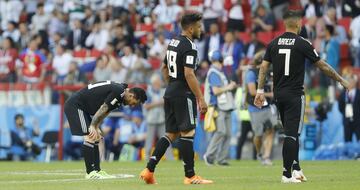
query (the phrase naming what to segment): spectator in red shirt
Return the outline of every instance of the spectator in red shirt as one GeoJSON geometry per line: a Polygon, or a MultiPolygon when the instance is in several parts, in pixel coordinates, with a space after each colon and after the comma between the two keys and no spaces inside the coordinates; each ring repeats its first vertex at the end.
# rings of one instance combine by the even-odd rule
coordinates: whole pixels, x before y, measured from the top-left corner
{"type": "Polygon", "coordinates": [[[41,81],[44,76],[44,74],[45,68],[43,68],[45,65],[46,59],[44,55],[38,50],[38,43],[34,37],[28,44],[28,48],[23,51],[20,56],[20,59],[22,63],[21,74],[21,80],[22,82],[31,83],[36,83],[41,81]]]}
{"type": "Polygon", "coordinates": [[[6,37],[3,41],[1,45],[0,54],[0,82],[16,82],[16,73],[15,68],[16,60],[18,56],[17,50],[14,47],[14,42],[11,37],[6,37]]]}

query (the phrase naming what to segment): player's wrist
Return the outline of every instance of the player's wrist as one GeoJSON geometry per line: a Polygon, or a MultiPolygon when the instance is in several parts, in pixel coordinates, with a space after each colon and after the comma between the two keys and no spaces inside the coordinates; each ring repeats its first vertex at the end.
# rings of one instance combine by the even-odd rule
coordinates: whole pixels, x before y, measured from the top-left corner
{"type": "Polygon", "coordinates": [[[257,89],[257,94],[264,94],[264,89],[257,89]]]}

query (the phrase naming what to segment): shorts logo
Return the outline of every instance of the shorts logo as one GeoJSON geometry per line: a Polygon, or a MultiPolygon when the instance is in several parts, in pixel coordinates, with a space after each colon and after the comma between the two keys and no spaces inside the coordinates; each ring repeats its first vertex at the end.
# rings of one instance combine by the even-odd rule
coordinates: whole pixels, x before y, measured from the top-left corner
{"type": "Polygon", "coordinates": [[[118,101],[115,97],[111,102],[111,105],[115,105],[118,101]]]}
{"type": "Polygon", "coordinates": [[[188,56],[190,55],[186,56],[186,64],[188,64],[193,65],[194,63],[194,56],[188,56]]]}

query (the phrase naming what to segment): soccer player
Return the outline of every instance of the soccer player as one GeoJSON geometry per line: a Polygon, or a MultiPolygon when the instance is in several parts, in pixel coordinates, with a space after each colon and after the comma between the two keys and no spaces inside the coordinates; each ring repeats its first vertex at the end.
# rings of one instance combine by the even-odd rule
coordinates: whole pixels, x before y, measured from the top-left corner
{"type": "Polygon", "coordinates": [[[107,115],[113,110],[123,105],[135,106],[144,103],[147,98],[145,91],[140,88],[133,88],[129,89],[127,84],[123,83],[122,84],[110,81],[103,81],[91,84],[75,93],[65,102],[64,110],[69,123],[72,135],[84,136],[84,142],[82,146],[82,151],[84,158],[86,169],[86,179],[100,179],[115,178],[115,176],[110,175],[100,169],[99,149],[98,144],[102,136],[99,126],[107,115]]]}
{"type": "Polygon", "coordinates": [[[162,68],[163,75],[168,85],[165,92],[164,99],[166,134],[158,140],[154,151],[147,164],[146,168],[140,173],[140,177],[148,184],[156,184],[154,176],[155,168],[167,149],[176,138],[180,136],[179,143],[179,150],[183,158],[185,174],[184,184],[205,184],[214,183],[210,180],[206,180],[195,174],[194,167],[194,158],[193,141],[195,132],[197,107],[196,100],[198,101],[201,113],[206,113],[207,107],[194,72],[197,64],[197,51],[196,46],[193,40],[199,38],[201,33],[201,25],[202,15],[197,13],[186,13],[181,20],[182,34],[171,40],[168,46],[165,59],[162,68]]]}
{"type": "Polygon", "coordinates": [[[264,91],[265,76],[270,64],[273,65],[274,93],[275,100],[281,119],[284,128],[285,136],[282,153],[283,157],[283,175],[281,181],[283,183],[298,183],[307,180],[300,167],[299,160],[299,135],[302,130],[305,101],[303,88],[304,78],[304,69],[305,59],[307,59],[316,66],[328,76],[341,83],[342,86],[348,90],[350,84],[345,80],[330,66],[323,60],[319,56],[311,43],[298,35],[301,28],[302,21],[300,12],[290,10],[284,14],[284,19],[286,32],[272,41],[268,46],[259,72],[259,79],[257,92],[254,103],[258,108],[262,107],[265,100],[264,91]]]}

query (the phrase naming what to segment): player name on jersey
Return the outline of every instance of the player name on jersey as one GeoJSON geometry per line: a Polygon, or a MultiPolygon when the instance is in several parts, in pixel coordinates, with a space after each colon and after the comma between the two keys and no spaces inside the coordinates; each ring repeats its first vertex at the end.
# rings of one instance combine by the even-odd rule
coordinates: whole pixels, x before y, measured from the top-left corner
{"type": "Polygon", "coordinates": [[[278,45],[294,45],[295,43],[295,39],[283,38],[279,38],[278,43],[278,45]]]}

